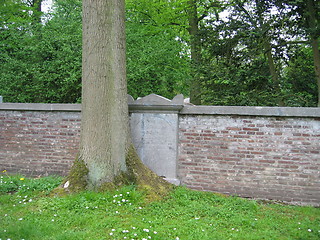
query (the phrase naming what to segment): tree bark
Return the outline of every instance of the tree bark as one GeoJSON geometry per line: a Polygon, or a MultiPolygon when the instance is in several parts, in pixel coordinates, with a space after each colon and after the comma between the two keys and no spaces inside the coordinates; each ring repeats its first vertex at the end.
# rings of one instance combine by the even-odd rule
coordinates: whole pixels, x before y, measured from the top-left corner
{"type": "Polygon", "coordinates": [[[192,81],[190,85],[190,102],[196,105],[200,105],[201,103],[201,83],[199,78],[197,75],[198,70],[201,63],[201,52],[199,34],[199,29],[198,22],[199,24],[196,2],[195,0],[189,0],[188,3],[188,11],[189,27],[188,29],[190,37],[191,58],[192,64],[191,75],[192,73],[192,81]]]}
{"type": "Polygon", "coordinates": [[[127,151],[129,148],[129,131],[128,114],[126,76],[125,59],[125,46],[124,1],[114,0],[83,0],[83,45],[82,76],[82,119],[80,149],[80,154],[79,158],[84,161],[88,169],[88,183],[90,188],[95,188],[106,182],[112,182],[117,175],[126,170],[126,164],[125,160],[127,151]]]}

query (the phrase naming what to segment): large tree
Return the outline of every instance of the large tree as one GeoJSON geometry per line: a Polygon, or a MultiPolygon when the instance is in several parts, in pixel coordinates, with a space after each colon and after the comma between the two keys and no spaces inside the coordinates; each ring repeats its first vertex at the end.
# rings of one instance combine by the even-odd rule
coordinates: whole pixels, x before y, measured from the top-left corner
{"type": "Polygon", "coordinates": [[[94,189],[102,189],[112,187],[117,184],[134,183],[151,193],[164,194],[171,185],[155,174],[141,163],[131,142],[129,130],[129,119],[128,114],[125,55],[125,7],[124,0],[83,0],[83,45],[82,78],[83,83],[82,94],[82,119],[80,149],[79,156],[75,162],[68,177],[69,183],[69,189],[80,190],[85,188],[94,189]]]}

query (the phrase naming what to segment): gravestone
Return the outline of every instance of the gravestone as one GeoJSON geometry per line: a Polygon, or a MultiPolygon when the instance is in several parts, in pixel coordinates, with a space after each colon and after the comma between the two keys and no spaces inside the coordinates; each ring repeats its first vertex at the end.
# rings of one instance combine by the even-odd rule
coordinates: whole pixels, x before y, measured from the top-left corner
{"type": "Polygon", "coordinates": [[[129,110],[131,111],[130,118],[131,131],[133,142],[142,161],[152,170],[160,176],[164,177],[168,181],[177,185],[181,184],[177,177],[177,165],[178,118],[178,113],[183,107],[183,95],[178,95],[172,100],[170,100],[155,94],[152,94],[134,101],[132,97],[129,97],[129,110]]]}

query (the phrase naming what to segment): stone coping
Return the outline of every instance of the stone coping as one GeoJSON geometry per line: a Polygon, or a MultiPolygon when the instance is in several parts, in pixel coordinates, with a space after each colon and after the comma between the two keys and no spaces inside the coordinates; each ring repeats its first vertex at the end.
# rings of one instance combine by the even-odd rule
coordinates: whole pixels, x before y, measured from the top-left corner
{"type": "Polygon", "coordinates": [[[293,107],[267,107],[235,106],[195,106],[185,105],[183,109],[181,110],[179,114],[190,115],[227,115],[250,116],[266,116],[287,117],[313,117],[317,118],[320,117],[320,108],[293,107]]]}
{"type": "MultiPolygon", "coordinates": [[[[301,117],[320,118],[320,108],[290,107],[267,107],[235,106],[205,106],[183,105],[183,95],[178,95],[171,100],[165,98],[155,94],[151,94],[145,97],[135,100],[132,97],[128,95],[129,111],[137,113],[139,112],[148,113],[178,113],[184,115],[227,115],[250,116],[265,116],[288,117],[301,117]]],[[[33,103],[0,103],[0,111],[50,111],[81,112],[81,104],[55,104],[33,103]]]]}
{"type": "Polygon", "coordinates": [[[0,111],[59,111],[64,112],[62,111],[69,112],[80,112],[81,110],[81,104],[55,104],[35,103],[0,103],[0,111]]]}

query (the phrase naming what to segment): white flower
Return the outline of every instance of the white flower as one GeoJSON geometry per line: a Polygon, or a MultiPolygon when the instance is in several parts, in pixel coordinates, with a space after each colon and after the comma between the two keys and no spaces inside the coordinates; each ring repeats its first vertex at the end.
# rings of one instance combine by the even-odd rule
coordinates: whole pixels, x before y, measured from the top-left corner
{"type": "Polygon", "coordinates": [[[143,229],[143,231],[148,232],[149,232],[149,229],[143,229]]]}
{"type": "Polygon", "coordinates": [[[22,218],[17,219],[20,221],[24,219],[22,218]]]}
{"type": "Polygon", "coordinates": [[[308,232],[312,232],[312,230],[310,229],[308,229],[308,232]]]}
{"type": "Polygon", "coordinates": [[[115,229],[110,230],[113,231],[115,231],[115,229]]]}
{"type": "Polygon", "coordinates": [[[56,220],[53,219],[50,221],[54,222],[56,220]]]}
{"type": "Polygon", "coordinates": [[[64,186],[65,189],[69,187],[70,182],[68,181],[64,184],[63,188],[64,186]]]}
{"type": "Polygon", "coordinates": [[[155,232],[154,230],[154,234],[157,234],[156,230],[155,232]]]}
{"type": "Polygon", "coordinates": [[[109,232],[109,235],[113,235],[112,231],[110,234],[109,232]]]}

